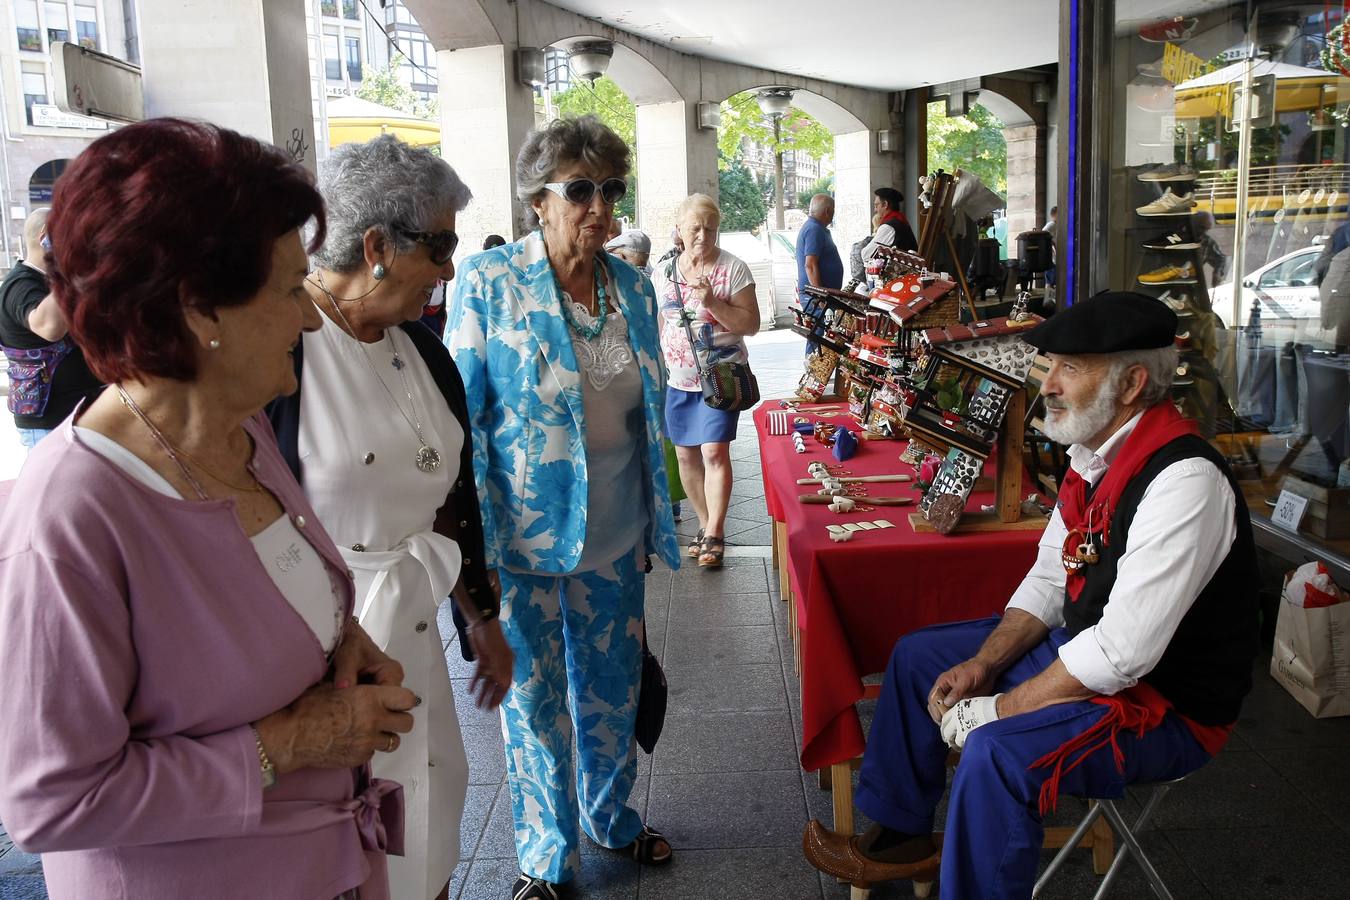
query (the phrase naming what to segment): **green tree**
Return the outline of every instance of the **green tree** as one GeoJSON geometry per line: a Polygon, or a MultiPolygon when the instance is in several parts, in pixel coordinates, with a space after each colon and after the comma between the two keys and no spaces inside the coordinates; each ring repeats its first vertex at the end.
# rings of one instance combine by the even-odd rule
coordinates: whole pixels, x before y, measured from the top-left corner
{"type": "Polygon", "coordinates": [[[733,96],[721,104],[721,123],[718,134],[719,164],[724,168],[740,158],[743,139],[747,138],[753,143],[765,146],[775,153],[796,150],[817,159],[832,156],[834,148],[833,134],[808,114],[794,108],[782,118],[779,141],[775,143],[771,118],[763,115],[756,101],[756,91],[747,91],[733,96]]]}
{"type": "Polygon", "coordinates": [[[797,208],[804,210],[809,208],[811,198],[818,193],[834,194],[834,178],[832,174],[820,178],[810,187],[798,193],[797,198],[797,208]]]}
{"type": "Polygon", "coordinates": [[[389,65],[378,69],[367,68],[360,86],[353,94],[357,97],[393,109],[399,110],[426,119],[439,119],[438,101],[423,101],[405,84],[399,79],[399,68],[405,60],[403,56],[394,54],[389,65]]]}
{"type": "Polygon", "coordinates": [[[1002,132],[1002,123],[983,106],[974,105],[966,116],[946,117],[943,101],[928,104],[927,151],[928,172],[935,172],[940,168],[950,172],[958,169],[971,172],[981,179],[985,186],[1007,199],[1007,147],[1002,132]]]}
{"type": "Polygon", "coordinates": [[[762,187],[740,159],[727,160],[719,158],[719,204],[722,215],[720,225],[723,232],[750,231],[764,225],[768,212],[768,207],[762,187]]]}

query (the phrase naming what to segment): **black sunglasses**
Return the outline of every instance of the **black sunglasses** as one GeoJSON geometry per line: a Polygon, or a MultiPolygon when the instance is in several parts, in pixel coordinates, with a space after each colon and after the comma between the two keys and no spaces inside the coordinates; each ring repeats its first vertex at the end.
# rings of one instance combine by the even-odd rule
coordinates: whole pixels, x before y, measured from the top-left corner
{"type": "Polygon", "coordinates": [[[436,232],[425,232],[406,229],[399,227],[397,232],[410,239],[428,247],[431,261],[438,266],[446,264],[452,257],[457,247],[459,240],[458,235],[452,230],[436,232]]]}
{"type": "Polygon", "coordinates": [[[627,187],[625,180],[616,176],[601,182],[586,178],[574,178],[565,182],[547,183],[543,186],[571,203],[580,204],[590,204],[597,188],[605,205],[614,205],[626,195],[627,187]]]}

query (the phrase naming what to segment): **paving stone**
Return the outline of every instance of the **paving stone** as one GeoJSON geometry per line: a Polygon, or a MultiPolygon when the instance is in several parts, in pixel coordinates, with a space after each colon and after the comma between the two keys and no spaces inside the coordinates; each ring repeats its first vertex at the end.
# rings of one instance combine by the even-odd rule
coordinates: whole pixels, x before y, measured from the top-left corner
{"type": "Polygon", "coordinates": [[[469,784],[499,784],[505,776],[505,760],[501,727],[497,725],[487,726],[462,727],[461,730],[469,763],[469,784]]]}
{"type": "Polygon", "coordinates": [[[670,601],[670,622],[677,627],[702,627],[748,625],[773,625],[772,602],[767,591],[750,593],[728,594],[700,592],[681,593],[670,601]]]}
{"type": "Polygon", "coordinates": [[[768,847],[791,848],[799,853],[805,810],[798,771],[776,771],[728,774],[653,775],[647,819],[668,837],[677,853],[692,849],[715,849],[768,847]]]}
{"type": "Polygon", "coordinates": [[[671,716],[724,712],[728,713],[761,710],[786,710],[788,702],[780,667],[774,663],[742,666],[719,666],[666,668],[669,691],[667,714],[671,716]]]}
{"type": "Polygon", "coordinates": [[[1350,746],[1350,717],[1316,720],[1268,675],[1269,660],[1266,656],[1264,667],[1253,675],[1253,690],[1245,700],[1236,731],[1247,745],[1257,750],[1350,746]]]}
{"type": "Polygon", "coordinates": [[[799,849],[780,849],[708,850],[678,850],[670,866],[642,869],[640,896],[645,900],[726,900],[730,898],[813,898],[818,896],[819,888],[816,870],[807,863],[799,849]]]}
{"type": "Polygon", "coordinates": [[[694,593],[753,593],[768,591],[768,581],[763,560],[757,560],[752,564],[736,565],[715,569],[692,566],[675,573],[672,596],[694,593]]]}
{"type": "Polygon", "coordinates": [[[707,665],[747,665],[779,662],[772,626],[750,626],[711,628],[686,628],[671,625],[667,631],[664,664],[674,668],[707,665]]]}
{"type": "Polygon", "coordinates": [[[1292,785],[1264,759],[1255,752],[1225,750],[1179,785],[1175,786],[1161,803],[1154,817],[1156,828],[1171,830],[1210,829],[1221,823],[1227,827],[1269,827],[1277,823],[1284,827],[1322,828],[1332,824],[1325,814],[1310,805],[1292,785]]]}
{"type": "Polygon", "coordinates": [[[797,770],[797,762],[790,718],[785,709],[667,715],[661,739],[654,755],[653,775],[728,772],[759,772],[778,769],[797,770]]]}
{"type": "Polygon", "coordinates": [[[1214,820],[1208,829],[1166,832],[1166,836],[1190,866],[1211,896],[1225,900],[1268,900],[1272,897],[1296,897],[1300,900],[1344,900],[1350,880],[1350,854],[1346,853],[1346,833],[1338,828],[1281,827],[1279,822],[1266,823],[1269,827],[1253,829],[1231,829],[1220,827],[1224,820],[1214,820]]]}
{"type": "Polygon", "coordinates": [[[476,706],[475,699],[470,689],[470,679],[453,679],[452,686],[457,714],[461,728],[469,727],[490,726],[500,728],[500,716],[499,711],[482,709],[476,706]]]}

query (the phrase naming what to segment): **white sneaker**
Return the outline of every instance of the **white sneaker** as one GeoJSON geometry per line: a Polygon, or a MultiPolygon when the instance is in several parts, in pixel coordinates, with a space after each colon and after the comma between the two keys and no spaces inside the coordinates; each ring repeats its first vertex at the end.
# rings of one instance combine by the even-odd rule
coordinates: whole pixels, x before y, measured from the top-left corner
{"type": "Polygon", "coordinates": [[[1183,195],[1176,195],[1169,186],[1157,200],[1136,209],[1138,215],[1149,216],[1188,215],[1196,205],[1193,191],[1183,195]]]}

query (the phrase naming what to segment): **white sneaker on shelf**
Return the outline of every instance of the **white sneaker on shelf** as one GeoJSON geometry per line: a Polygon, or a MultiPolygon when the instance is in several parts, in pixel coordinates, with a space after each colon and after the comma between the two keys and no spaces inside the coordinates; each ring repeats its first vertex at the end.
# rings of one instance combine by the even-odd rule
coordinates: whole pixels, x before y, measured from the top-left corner
{"type": "Polygon", "coordinates": [[[1136,209],[1138,215],[1149,216],[1188,215],[1196,205],[1193,191],[1182,195],[1175,194],[1169,186],[1157,200],[1136,209]]]}

